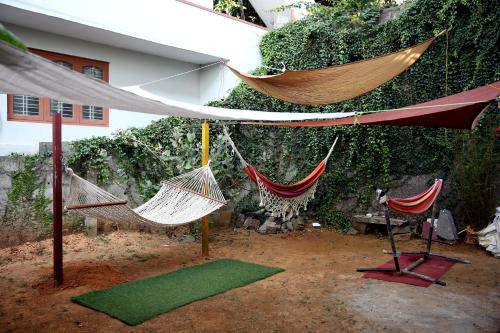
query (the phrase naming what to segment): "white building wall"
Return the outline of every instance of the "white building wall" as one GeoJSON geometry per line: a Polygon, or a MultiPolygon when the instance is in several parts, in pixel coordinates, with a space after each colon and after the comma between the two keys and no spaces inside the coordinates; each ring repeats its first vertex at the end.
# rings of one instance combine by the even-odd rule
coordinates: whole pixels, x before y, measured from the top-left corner
{"type": "MultiPolygon", "coordinates": [[[[209,56],[213,59],[228,59],[232,66],[244,71],[249,71],[261,65],[259,45],[262,35],[266,33],[266,29],[247,22],[216,13],[207,8],[199,8],[208,6],[209,0],[190,1],[195,5],[190,5],[188,1],[164,0],[143,0],[139,1],[105,0],[70,1],[66,0],[0,0],[2,4],[40,15],[53,18],[48,21],[38,17],[30,23],[23,15],[18,17],[24,21],[17,24],[37,29],[43,29],[47,31],[70,36],[81,35],[77,38],[128,48],[120,36],[128,36],[158,45],[169,46],[172,50],[161,51],[154,48],[140,52],[170,53],[170,58],[176,58],[176,52],[182,61],[188,55],[181,50],[187,50],[193,53],[209,56]],[[99,34],[82,35],[81,31],[85,31],[90,27],[100,29],[122,35],[113,37],[99,34]],[[58,19],[74,22],[73,26],[61,30],[57,27],[68,25],[58,19]],[[81,29],[75,29],[79,24],[81,29]]],[[[215,98],[213,94],[222,91],[227,92],[240,81],[226,69],[222,90],[220,86],[220,69],[214,68],[202,71],[200,85],[200,102],[205,103],[215,98]]],[[[2,20],[13,23],[8,15],[2,20]]],[[[132,50],[137,41],[129,44],[132,50]]],[[[200,63],[206,66],[206,62],[200,63]]]]}
{"type": "MultiPolygon", "coordinates": [[[[6,26],[31,47],[110,62],[110,83],[115,86],[122,87],[150,81],[196,68],[216,59],[228,59],[231,65],[243,71],[250,71],[261,64],[259,42],[266,29],[213,12],[209,9],[174,0],[144,0],[140,1],[102,0],[71,1],[63,0],[0,0],[5,15],[0,14],[6,26]]],[[[148,86],[148,90],[172,99],[198,104],[205,104],[209,101],[223,98],[240,80],[220,64],[206,69],[148,86]]],[[[0,156],[12,152],[32,152],[37,150],[38,142],[51,141],[50,124],[7,121],[5,96],[0,96],[0,156]]],[[[63,125],[63,140],[71,140],[98,135],[109,135],[117,129],[133,126],[145,126],[158,116],[110,110],[110,123],[108,128],[71,125],[63,125]]],[[[201,0],[196,3],[201,6],[205,0],[201,0]]]]}
{"type": "MultiPolygon", "coordinates": [[[[87,0],[83,1],[53,0],[0,0],[0,3],[33,12],[78,23],[87,26],[94,27],[149,41],[160,44],[228,59],[235,54],[233,49],[249,44],[252,46],[252,52],[244,58],[252,58],[258,63],[260,59],[258,49],[254,47],[266,30],[250,23],[215,13],[207,8],[199,8],[194,1],[194,5],[189,5],[189,1],[163,0],[143,0],[139,1],[107,0],[87,0]]],[[[243,61],[239,58],[232,60],[243,61]]],[[[244,51],[249,49],[243,46],[244,51]]]]}
{"type": "MultiPolygon", "coordinates": [[[[31,47],[56,52],[95,59],[109,62],[109,79],[111,84],[117,87],[123,87],[148,82],[160,78],[198,68],[198,65],[106,46],[15,26],[10,25],[6,26],[31,47]]],[[[51,123],[36,123],[13,121],[7,121],[7,108],[6,95],[0,95],[0,156],[13,152],[26,153],[38,151],[38,142],[51,142],[51,123]]],[[[161,116],[110,109],[109,127],[100,127],[73,125],[63,125],[62,133],[64,142],[91,136],[109,135],[118,129],[133,126],[144,126],[161,116]]],[[[178,100],[196,104],[200,103],[199,71],[144,87],[159,95],[178,100]]]]}
{"type": "Polygon", "coordinates": [[[197,5],[202,6],[209,9],[213,9],[213,0],[191,0],[189,1],[197,5]]]}

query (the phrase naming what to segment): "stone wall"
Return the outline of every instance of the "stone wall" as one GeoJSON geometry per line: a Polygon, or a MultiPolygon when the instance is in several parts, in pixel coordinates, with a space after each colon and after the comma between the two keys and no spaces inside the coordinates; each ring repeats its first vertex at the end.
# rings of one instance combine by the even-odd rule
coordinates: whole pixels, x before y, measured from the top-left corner
{"type": "Polygon", "coordinates": [[[380,13],[379,21],[380,25],[390,20],[397,18],[401,13],[403,9],[402,5],[398,6],[392,7],[382,9],[380,13]]]}
{"type": "MultiPolygon", "coordinates": [[[[24,168],[24,156],[2,156],[0,160],[0,216],[4,221],[7,205],[9,204],[7,196],[8,192],[11,188],[13,175],[24,168]]],[[[232,199],[229,205],[211,215],[211,221],[213,225],[226,228],[231,225],[231,220],[238,220],[233,210],[237,203],[242,200],[249,200],[248,194],[252,193],[252,201],[259,202],[258,194],[253,184],[248,181],[243,184],[242,189],[238,196],[232,199]]],[[[422,175],[418,176],[406,176],[396,181],[391,191],[391,195],[403,197],[411,196],[424,190],[431,179],[431,175],[422,175]]],[[[130,179],[125,183],[113,183],[101,186],[105,190],[128,201],[131,207],[136,207],[144,202],[139,192],[134,179],[130,179]]],[[[45,184],[45,196],[51,200],[52,196],[52,165],[50,156],[51,148],[51,143],[40,143],[40,156],[46,156],[45,161],[37,170],[39,180],[45,184]]],[[[375,200],[372,208],[365,211],[360,211],[356,197],[353,196],[337,203],[335,209],[351,215],[373,211],[377,210],[375,200]]],[[[70,177],[63,172],[63,199],[68,197],[70,177]]],[[[291,181],[298,172],[295,168],[291,167],[283,172],[285,181],[291,181]]],[[[83,220],[75,214],[64,214],[65,224],[74,223],[75,219],[83,220]]],[[[442,198],[446,197],[452,185],[446,180],[443,189],[442,198]]],[[[97,178],[95,174],[89,174],[85,177],[94,184],[97,178]]],[[[109,164],[111,169],[116,171],[117,167],[116,163],[110,157],[109,164]]],[[[63,145],[63,153],[66,157],[71,153],[67,145],[63,145]]],[[[119,229],[137,229],[138,227],[125,224],[119,229]]],[[[109,231],[114,227],[99,225],[100,230],[109,231]]],[[[171,233],[163,228],[145,231],[171,233]]],[[[31,238],[20,235],[19,239],[31,238]]],[[[446,199],[441,208],[446,208],[446,199]]],[[[460,213],[454,210],[454,215],[460,213]]],[[[20,224],[27,221],[19,221],[20,224]]],[[[53,209],[50,204],[49,210],[53,209]]]]}
{"type": "Polygon", "coordinates": [[[11,187],[12,183],[12,175],[16,172],[23,168],[24,164],[23,161],[25,160],[20,156],[0,156],[0,216],[4,216],[5,211],[8,201],[7,194],[11,187]]]}

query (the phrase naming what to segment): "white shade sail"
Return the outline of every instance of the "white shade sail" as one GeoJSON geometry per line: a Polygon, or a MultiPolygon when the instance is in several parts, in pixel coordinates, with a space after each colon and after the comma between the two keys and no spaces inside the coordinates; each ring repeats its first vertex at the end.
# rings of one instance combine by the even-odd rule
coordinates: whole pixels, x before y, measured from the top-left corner
{"type": "Polygon", "coordinates": [[[88,77],[82,74],[56,64],[46,59],[28,52],[23,51],[3,42],[0,42],[0,92],[10,94],[18,94],[52,98],[58,101],[69,103],[107,107],[115,109],[167,116],[176,116],[201,119],[226,120],[248,120],[281,121],[324,119],[335,119],[354,115],[354,112],[344,113],[307,113],[275,112],[229,109],[204,106],[180,102],[152,94],[136,86],[126,88],[128,91],[114,87],[106,82],[88,77]]]}

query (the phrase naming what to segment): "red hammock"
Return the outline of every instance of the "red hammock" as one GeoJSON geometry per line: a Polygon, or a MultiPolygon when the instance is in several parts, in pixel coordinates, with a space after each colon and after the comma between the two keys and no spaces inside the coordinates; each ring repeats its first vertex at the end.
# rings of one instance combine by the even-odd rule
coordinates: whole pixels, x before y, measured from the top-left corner
{"type": "Polygon", "coordinates": [[[293,184],[289,185],[283,185],[273,182],[266,177],[249,164],[248,163],[244,169],[247,174],[254,183],[257,183],[257,177],[268,191],[280,197],[289,198],[293,198],[301,195],[308,191],[316,182],[321,176],[324,172],[326,168],[326,163],[323,159],[318,165],[308,176],[301,180],[293,184]]]}
{"type": "Polygon", "coordinates": [[[387,196],[387,203],[390,209],[401,213],[410,214],[420,214],[426,211],[433,205],[437,198],[441,190],[442,186],[442,179],[437,179],[433,185],[425,191],[415,196],[407,198],[399,198],[387,196]]]}

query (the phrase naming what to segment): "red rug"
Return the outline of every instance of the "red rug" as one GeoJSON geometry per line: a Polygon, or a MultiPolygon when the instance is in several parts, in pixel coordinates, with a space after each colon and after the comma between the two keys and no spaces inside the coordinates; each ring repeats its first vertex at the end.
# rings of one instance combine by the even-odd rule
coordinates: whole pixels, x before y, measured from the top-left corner
{"type": "MultiPolygon", "coordinates": [[[[444,275],[456,262],[442,258],[432,257],[427,259],[421,264],[411,271],[429,276],[435,279],[437,279],[444,275]]],[[[427,287],[433,283],[408,275],[402,275],[391,272],[368,272],[363,275],[363,278],[369,278],[392,282],[409,284],[423,287],[427,287]]],[[[403,268],[408,266],[420,258],[420,255],[408,254],[402,254],[399,258],[400,267],[403,268]]],[[[394,263],[392,259],[379,267],[377,268],[394,268],[394,263]]]]}

